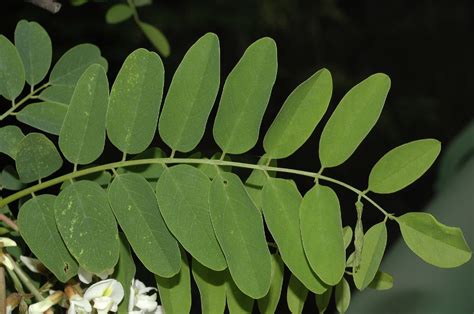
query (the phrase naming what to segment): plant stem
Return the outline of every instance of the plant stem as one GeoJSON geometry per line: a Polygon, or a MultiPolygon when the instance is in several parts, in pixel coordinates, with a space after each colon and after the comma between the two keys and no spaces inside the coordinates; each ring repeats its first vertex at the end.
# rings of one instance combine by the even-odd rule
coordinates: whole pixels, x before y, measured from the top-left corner
{"type": "Polygon", "coordinates": [[[50,85],[50,83],[45,83],[45,84],[32,91],[26,96],[17,103],[14,103],[12,107],[0,116],[0,121],[1,121],[11,114],[20,106],[27,101],[32,98],[35,94],[44,89],[50,85]]]}
{"type": "Polygon", "coordinates": [[[15,231],[17,231],[19,230],[17,224],[12,220],[10,218],[3,214],[0,214],[0,221],[2,221],[8,226],[15,231]]]}
{"type": "Polygon", "coordinates": [[[4,254],[4,258],[10,259],[11,264],[13,265],[13,269],[21,281],[28,289],[34,296],[38,301],[40,301],[44,300],[44,298],[31,281],[27,275],[21,268],[8,254],[4,254]]]}
{"type": "Polygon", "coordinates": [[[208,164],[218,166],[228,166],[240,168],[261,170],[262,171],[271,171],[291,174],[309,177],[322,180],[336,184],[345,188],[355,193],[365,199],[386,216],[391,219],[395,218],[362,191],[346,183],[330,177],[318,173],[294,169],[268,166],[237,162],[211,159],[179,158],[166,158],[141,159],[133,160],[119,161],[84,169],[69,173],[27,188],[0,200],[0,209],[12,202],[30,194],[75,178],[102,171],[109,170],[116,168],[150,164],[208,164]]]}

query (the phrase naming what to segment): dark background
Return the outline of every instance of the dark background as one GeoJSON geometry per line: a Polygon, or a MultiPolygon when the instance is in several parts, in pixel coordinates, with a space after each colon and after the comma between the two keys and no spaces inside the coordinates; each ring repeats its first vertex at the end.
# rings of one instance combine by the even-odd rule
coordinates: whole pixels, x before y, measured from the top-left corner
{"type": "MultiPolygon", "coordinates": [[[[155,0],[154,5],[138,9],[143,20],[160,28],[168,38],[171,45],[171,56],[164,60],[168,85],[176,68],[187,49],[204,33],[213,31],[221,38],[222,82],[248,45],[260,37],[267,36],[274,38],[278,45],[279,73],[263,123],[261,138],[286,98],[295,87],[320,68],[325,67],[331,71],[334,82],[334,91],[330,109],[334,108],[347,90],[371,74],[382,71],[392,78],[392,87],[380,120],[353,156],[343,165],[334,169],[328,169],[324,172],[364,190],[372,165],[389,149],[412,140],[429,137],[438,138],[445,146],[474,118],[474,110],[470,92],[474,86],[474,54],[473,33],[474,3],[469,0],[411,1],[407,0],[387,1],[365,0],[340,1],[332,0],[311,1],[279,0],[247,0],[235,1],[201,0],[167,1],[155,0]]],[[[20,19],[36,20],[48,31],[53,41],[54,61],[66,50],[79,43],[90,42],[99,46],[110,67],[110,78],[114,77],[126,56],[137,47],[153,48],[132,20],[116,25],[107,25],[104,18],[107,8],[116,1],[91,2],[76,8],[64,1],[61,11],[55,15],[20,0],[3,0],[0,23],[0,33],[12,39],[15,26],[20,19]]],[[[413,185],[394,195],[373,196],[388,211],[398,214],[422,209],[432,197],[437,165],[413,185]]],[[[281,166],[314,171],[318,171],[320,166],[317,154],[319,136],[328,113],[312,137],[294,156],[280,162],[281,166]]],[[[337,188],[340,192],[345,224],[355,224],[354,195],[337,188]]],[[[210,127],[199,149],[209,154],[217,150],[210,127]]],[[[367,204],[363,222],[368,226],[384,218],[367,204]]],[[[311,180],[295,178],[302,192],[311,186],[311,180]]],[[[253,159],[263,154],[261,142],[249,153],[253,159]]],[[[400,235],[396,227],[390,224],[390,242],[400,235]]],[[[113,148],[109,146],[105,159],[119,159],[113,148]]]]}

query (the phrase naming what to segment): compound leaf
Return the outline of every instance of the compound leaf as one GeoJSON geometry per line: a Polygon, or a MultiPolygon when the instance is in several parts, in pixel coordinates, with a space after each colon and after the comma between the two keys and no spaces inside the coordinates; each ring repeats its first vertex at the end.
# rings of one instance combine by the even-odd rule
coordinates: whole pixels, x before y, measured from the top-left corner
{"type": "Polygon", "coordinates": [[[129,5],[123,4],[117,4],[112,6],[107,10],[105,18],[107,23],[112,24],[116,24],[127,20],[133,16],[133,12],[129,5]]]}
{"type": "Polygon", "coordinates": [[[12,125],[8,125],[0,128],[0,153],[3,153],[9,156],[13,159],[15,159],[17,154],[18,149],[18,145],[25,136],[19,127],[12,125]]]}
{"type": "Polygon", "coordinates": [[[57,228],[54,213],[55,196],[44,194],[32,198],[21,206],[18,217],[18,225],[20,230],[20,234],[36,257],[62,282],[66,282],[77,274],[78,267],[77,263],[73,258],[67,249],[63,241],[57,228]]]}
{"type": "Polygon", "coordinates": [[[29,22],[25,20],[20,20],[16,27],[14,36],[15,40],[15,45],[22,60],[24,67],[26,80],[32,87],[43,80],[47,74],[51,65],[52,55],[52,44],[49,35],[41,25],[35,22],[29,22]]]}
{"type": "Polygon", "coordinates": [[[68,86],[71,87],[75,86],[80,77],[89,66],[93,64],[100,64],[107,71],[107,62],[101,55],[100,49],[96,46],[91,44],[79,44],[68,50],[63,55],[54,66],[50,74],[49,81],[52,85],[68,86]]]}
{"type": "Polygon", "coordinates": [[[263,212],[267,226],[277,245],[282,258],[285,263],[293,274],[309,289],[313,292],[321,294],[326,290],[326,286],[313,271],[306,257],[301,239],[300,224],[300,206],[302,198],[294,182],[290,180],[275,178],[270,178],[265,186],[263,190],[263,212]]]}
{"type": "Polygon", "coordinates": [[[304,306],[308,293],[308,289],[292,274],[290,277],[287,292],[287,304],[290,311],[293,314],[297,313],[298,314],[302,313],[304,306]]]}
{"type": "Polygon", "coordinates": [[[469,261],[471,257],[472,253],[460,229],[456,227],[449,227],[437,221],[431,214],[418,212],[413,212],[402,215],[396,219],[400,227],[403,238],[410,249],[423,260],[428,263],[441,268],[450,268],[457,267],[469,261]]]}
{"type": "Polygon", "coordinates": [[[377,273],[385,250],[387,239],[387,232],[385,222],[381,222],[371,227],[364,235],[364,239],[361,257],[361,259],[358,270],[353,274],[354,282],[357,288],[361,290],[365,289],[372,281],[377,273]]]}
{"type": "Polygon", "coordinates": [[[386,154],[375,164],[370,173],[369,178],[369,190],[378,193],[392,193],[401,190],[415,181],[425,173],[429,169],[436,159],[440,152],[441,148],[440,142],[434,139],[424,139],[413,141],[400,146],[393,149],[386,154]]]}
{"type": "Polygon", "coordinates": [[[255,206],[246,191],[239,177],[232,173],[223,173],[213,180],[209,197],[211,218],[214,230],[228,265],[230,273],[238,288],[244,293],[254,299],[263,298],[268,292],[271,281],[271,258],[266,240],[262,217],[259,211],[255,206]]]}
{"type": "Polygon", "coordinates": [[[39,133],[30,133],[21,140],[17,147],[16,162],[16,168],[22,182],[29,183],[41,179],[50,175],[60,169],[63,163],[62,159],[53,143],[45,136],[39,133]]]}
{"type": "Polygon", "coordinates": [[[192,273],[200,294],[201,306],[201,313],[220,314],[224,313],[226,305],[226,277],[226,271],[214,271],[200,264],[197,260],[193,259],[192,262],[192,273]]]}
{"type": "Polygon", "coordinates": [[[79,265],[89,272],[97,274],[113,268],[117,263],[119,256],[119,242],[117,225],[114,217],[109,205],[106,192],[95,182],[87,181],[79,181],[71,184],[61,191],[55,201],[54,208],[57,227],[65,244],[70,252],[79,263],[79,265]]]}
{"type": "Polygon", "coordinates": [[[119,149],[125,153],[137,154],[143,152],[150,144],[155,134],[163,90],[164,76],[164,70],[162,62],[160,58],[156,53],[140,48],[131,53],[126,59],[116,78],[111,90],[107,115],[107,134],[111,142],[119,149]]]}
{"type": "MultiPolygon", "coordinates": [[[[277,173],[269,171],[265,172],[261,170],[255,169],[254,168],[245,182],[245,187],[248,193],[256,206],[260,211],[262,208],[262,194],[263,194],[262,190],[266,183],[269,177],[275,177],[277,173]]],[[[258,160],[258,165],[266,165],[274,167],[278,166],[276,160],[272,160],[269,161],[268,157],[265,155],[258,160]]]]}
{"type": "Polygon", "coordinates": [[[272,254],[271,277],[271,283],[270,288],[268,293],[265,297],[258,300],[258,306],[261,313],[268,313],[272,314],[275,313],[280,299],[283,281],[284,269],[284,264],[281,258],[278,254],[272,254]]]}
{"type": "Polygon", "coordinates": [[[220,77],[220,58],[219,39],[214,33],[207,33],[196,42],[187,52],[177,69],[174,75],[164,103],[159,123],[159,132],[161,137],[166,144],[174,150],[182,152],[188,152],[194,149],[198,144],[204,134],[208,118],[215,101],[219,87],[220,77]]]}
{"type": "MultiPolygon", "coordinates": [[[[166,166],[162,164],[158,163],[152,163],[140,165],[130,166],[123,168],[119,168],[118,171],[120,173],[136,173],[150,181],[156,181],[161,175],[166,168],[166,166]]],[[[160,148],[152,147],[137,155],[132,158],[131,160],[147,159],[164,158],[165,156],[164,152],[160,148]]]]}
{"type": "Polygon", "coordinates": [[[59,136],[59,147],[66,158],[73,164],[88,164],[96,160],[103,153],[105,142],[105,127],[109,87],[106,74],[102,66],[98,64],[93,64],[86,69],[79,79],[75,88],[70,104],[67,108],[67,112],[59,136]]]}
{"type": "Polygon", "coordinates": [[[7,99],[13,101],[23,90],[25,83],[25,71],[23,63],[16,47],[4,36],[0,34],[0,94],[7,99]]]}
{"type": "Polygon", "coordinates": [[[33,103],[28,105],[21,110],[16,115],[17,120],[23,123],[38,129],[45,132],[56,135],[59,135],[66,113],[68,109],[66,105],[58,103],[48,102],[41,102],[37,103],[33,103]]]}
{"type": "Polygon", "coordinates": [[[271,158],[285,158],[291,155],[306,142],[311,135],[326,111],[330,101],[332,93],[332,78],[330,72],[326,69],[321,69],[297,87],[288,97],[284,103],[277,116],[269,128],[264,138],[263,144],[266,154],[271,158]]]}
{"type": "Polygon", "coordinates": [[[165,313],[190,313],[191,307],[191,283],[189,263],[185,252],[181,249],[181,259],[180,272],[171,278],[165,278],[157,275],[155,276],[162,305],[165,313]]]}
{"type": "Polygon", "coordinates": [[[345,162],[353,153],[374,126],[380,115],[387,95],[390,87],[390,80],[388,76],[380,72],[369,77],[352,88],[342,99],[338,105],[324,128],[320,139],[319,156],[323,167],[335,167],[345,162]]]}
{"type": "Polygon", "coordinates": [[[180,269],[180,253],[178,244],[171,234],[163,221],[153,189],[146,179],[133,173],[117,175],[109,187],[108,194],[108,198],[112,209],[119,223],[134,251],[140,260],[148,270],[162,277],[171,277],[177,274],[180,269]]]}
{"type": "Polygon", "coordinates": [[[256,41],[247,49],[242,57],[226,79],[223,90],[213,130],[214,139],[222,150],[226,153],[235,154],[241,154],[246,152],[252,148],[257,142],[261,122],[270,97],[271,91],[276,78],[277,68],[277,58],[276,43],[271,39],[266,37],[256,41]]]}
{"type": "Polygon", "coordinates": [[[303,245],[307,258],[313,270],[326,284],[335,285],[341,280],[345,270],[345,253],[342,226],[339,202],[336,194],[331,188],[320,185],[316,185],[306,193],[300,207],[300,226],[303,245]]]}
{"type": "Polygon", "coordinates": [[[207,267],[217,271],[223,270],[227,267],[223,252],[220,247],[213,229],[209,212],[209,195],[211,186],[211,182],[207,176],[198,169],[190,165],[182,164],[169,168],[163,172],[158,181],[156,188],[156,194],[161,212],[168,227],[173,234],[185,249],[196,259],[202,264],[207,267]]]}

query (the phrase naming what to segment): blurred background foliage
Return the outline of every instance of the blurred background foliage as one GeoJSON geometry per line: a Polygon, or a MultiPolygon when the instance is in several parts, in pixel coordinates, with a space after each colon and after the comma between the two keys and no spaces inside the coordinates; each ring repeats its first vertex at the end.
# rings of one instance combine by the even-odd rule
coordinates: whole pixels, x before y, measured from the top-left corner
{"type": "MultiPolygon", "coordinates": [[[[392,87],[381,118],[373,130],[349,161],[340,167],[326,170],[328,174],[362,188],[366,187],[368,175],[373,164],[389,149],[412,140],[429,137],[438,138],[445,148],[464,128],[467,133],[455,144],[460,153],[451,158],[458,163],[472,155],[474,144],[471,123],[474,117],[474,109],[471,95],[474,84],[474,40],[474,2],[467,0],[386,0],[247,0],[235,1],[213,0],[154,0],[152,4],[138,8],[140,19],[160,29],[167,36],[171,49],[170,56],[164,58],[167,84],[187,49],[205,32],[215,32],[221,40],[222,83],[248,45],[260,37],[269,36],[275,39],[278,46],[279,72],[262,128],[263,135],[289,93],[300,83],[323,66],[332,72],[335,87],[331,105],[333,109],[347,90],[372,73],[384,72],[392,78],[392,87]]],[[[105,15],[110,6],[127,1],[70,0],[81,6],[76,6],[64,0],[60,12],[53,14],[27,2],[16,0],[3,0],[0,24],[0,33],[12,38],[15,26],[20,19],[34,20],[44,26],[52,38],[55,60],[70,47],[80,43],[90,42],[99,46],[110,64],[109,77],[115,77],[125,57],[137,47],[155,49],[132,19],[113,25],[105,23],[105,15]]],[[[426,175],[415,184],[394,195],[374,196],[385,208],[398,214],[422,209],[433,196],[438,163],[426,175]]],[[[317,171],[320,166],[317,155],[319,136],[325,121],[322,121],[307,144],[291,157],[280,162],[281,166],[317,171]]],[[[345,224],[355,224],[354,195],[341,190],[345,224]]],[[[199,149],[210,152],[217,149],[210,126],[199,149]]],[[[364,213],[364,222],[368,226],[383,219],[377,212],[368,208],[364,213]]],[[[312,185],[311,180],[298,178],[300,187],[305,189],[312,185]]],[[[392,240],[400,234],[390,223],[389,236],[392,240]]],[[[260,144],[250,153],[255,158],[263,153],[260,144]]],[[[444,169],[457,169],[448,162],[444,169]]]]}

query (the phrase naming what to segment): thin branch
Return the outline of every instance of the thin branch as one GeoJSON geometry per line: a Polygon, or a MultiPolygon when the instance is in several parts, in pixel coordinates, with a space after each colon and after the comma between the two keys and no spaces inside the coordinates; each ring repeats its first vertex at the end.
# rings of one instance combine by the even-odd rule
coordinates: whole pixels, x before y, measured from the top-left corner
{"type": "Polygon", "coordinates": [[[15,231],[17,231],[19,230],[17,224],[12,220],[10,218],[3,214],[0,214],[0,221],[4,222],[7,225],[12,229],[15,231]]]}

